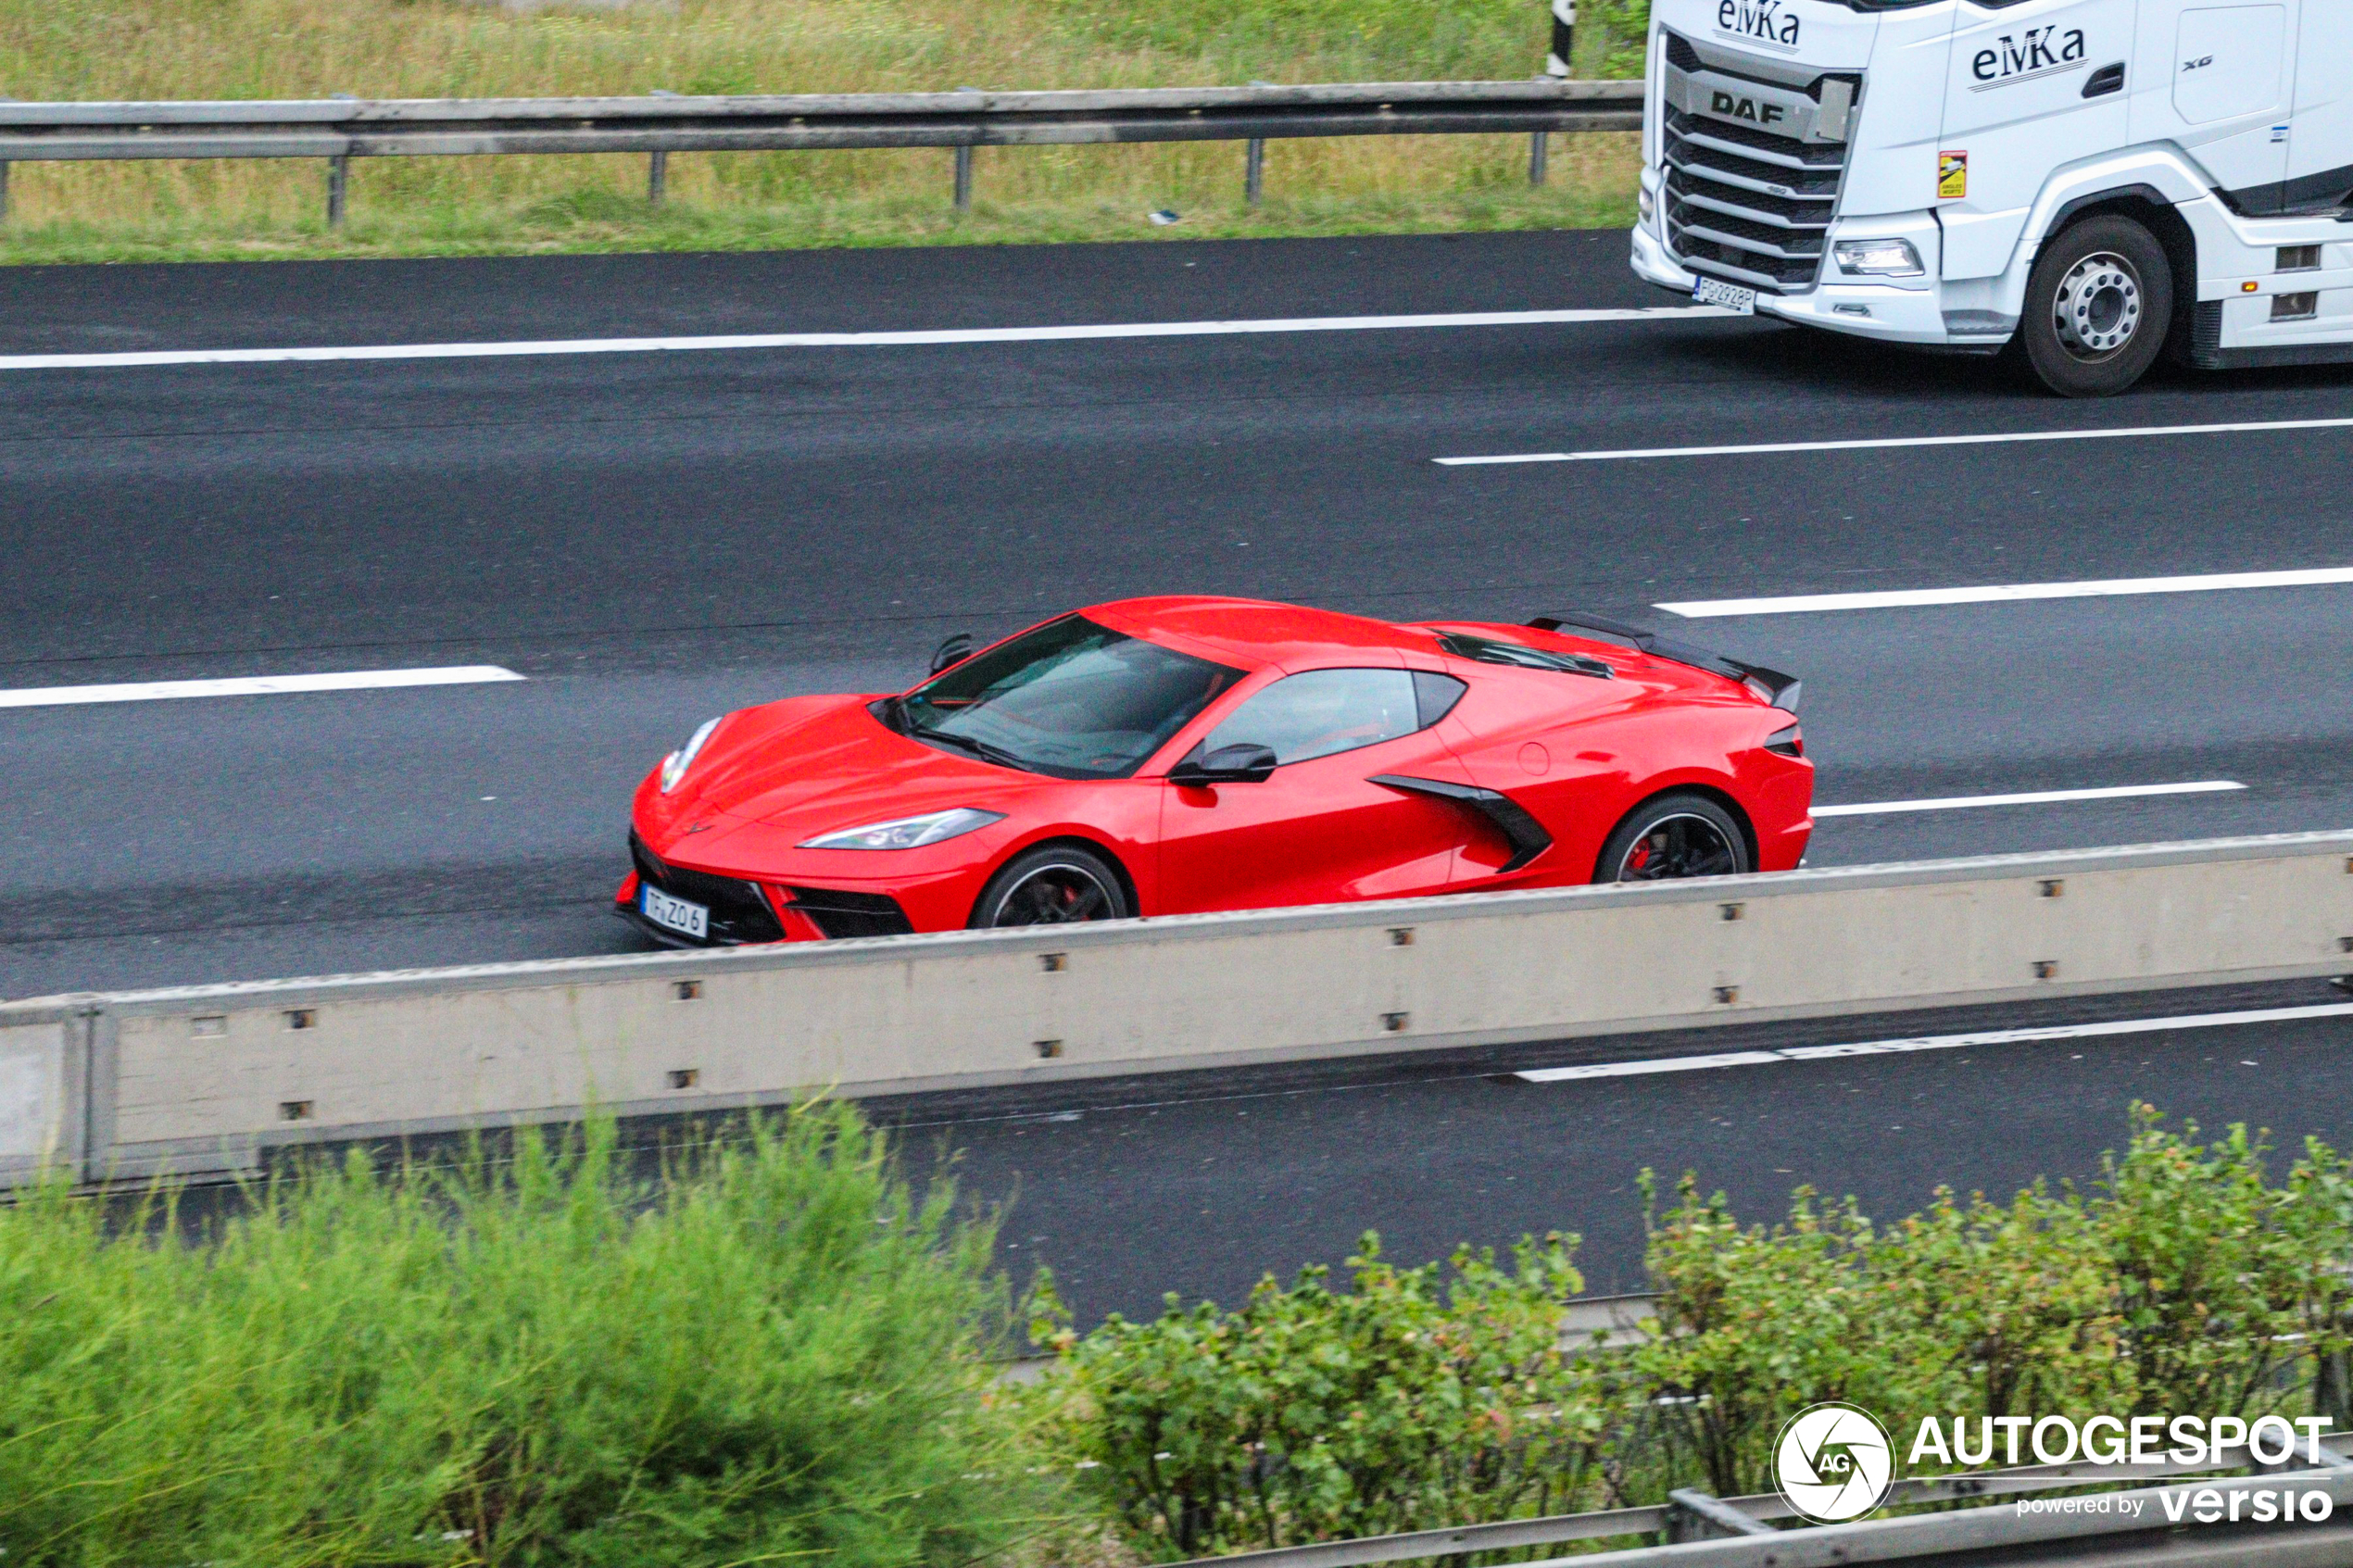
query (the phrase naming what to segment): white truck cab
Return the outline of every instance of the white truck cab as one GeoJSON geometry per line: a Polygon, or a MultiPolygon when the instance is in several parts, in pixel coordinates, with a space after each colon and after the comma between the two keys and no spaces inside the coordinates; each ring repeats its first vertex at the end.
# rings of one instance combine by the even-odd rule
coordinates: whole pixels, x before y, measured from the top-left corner
{"type": "Polygon", "coordinates": [[[2162,351],[2204,369],[2353,358],[2353,0],[1653,0],[1635,271],[1647,280],[1708,302],[1893,343],[2021,355],[2047,386],[2068,395],[2109,395],[2133,384],[2162,351]]]}

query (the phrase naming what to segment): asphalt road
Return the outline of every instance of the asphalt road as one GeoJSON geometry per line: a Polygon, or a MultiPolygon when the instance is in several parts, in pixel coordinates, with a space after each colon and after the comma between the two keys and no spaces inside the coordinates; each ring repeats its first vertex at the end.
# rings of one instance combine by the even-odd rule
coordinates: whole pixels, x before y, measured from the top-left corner
{"type": "Polygon", "coordinates": [[[2234,1122],[2270,1132],[2278,1181],[2312,1135],[2344,1150],[2353,1136],[2353,997],[2322,984],[2287,985],[1525,1046],[1453,1055],[1143,1079],[882,1106],[912,1167],[951,1173],[968,1208],[1001,1212],[1000,1257],[1019,1282],[1045,1264],[1081,1323],[1156,1314],[1166,1292],[1237,1305],[1260,1277],[1324,1263],[1340,1277],[1365,1230],[1378,1231],[1385,1257],[1407,1264],[1447,1256],[1464,1243],[1506,1252],[1523,1236],[1574,1232],[1589,1293],[1644,1290],[1642,1172],[1654,1171],[1664,1208],[1685,1172],[1746,1223],[1780,1222],[1801,1184],[1887,1223],[1928,1206],[1939,1185],[2004,1199],[2041,1177],[2096,1191],[2104,1154],[2126,1148],[2135,1099],[2218,1136],[2234,1122]],[[1563,1064],[1866,1042],[1996,1028],[2331,1006],[2347,1009],[2330,1017],[1536,1084],[1515,1073],[1563,1064]]]}
{"type": "MultiPolygon", "coordinates": [[[[2353,369],[2158,379],[2122,401],[2072,406],[2029,394],[1988,362],[1902,355],[1753,321],[1666,317],[1640,321],[673,354],[0,371],[1,689],[489,662],[529,677],[508,684],[0,709],[0,995],[628,949],[638,940],[605,913],[634,779],[708,713],[792,692],[900,685],[947,632],[994,633],[1069,604],[1141,592],[1238,592],[1384,614],[1511,617],[1579,607],[1669,622],[1656,601],[2353,566],[2347,429],[1451,469],[1441,456],[2353,418],[2353,369]]],[[[1943,1181],[2002,1191],[2036,1174],[2089,1176],[2135,1094],[2198,1118],[2347,1138],[2344,1020],[1538,1086],[1494,1076],[1541,1051],[884,1108],[1012,1213],[1009,1258],[1053,1262],[1085,1313],[1149,1308],[1162,1287],[1231,1298],[1262,1270],[1340,1259],[1368,1225],[1406,1258],[1561,1225],[1583,1230],[1595,1289],[1639,1284],[1634,1171],[1695,1169],[1760,1217],[1807,1179],[1894,1212],[1943,1181]]],[[[2227,779],[2231,793],[1836,818],[1816,838],[1818,863],[2353,825],[2353,587],[2334,585],[1712,620],[1683,631],[1806,677],[1808,744],[1831,804],[2227,779]]],[[[0,354],[980,327],[1674,305],[1628,275],[1616,233],[770,255],[0,271],[0,354]]],[[[1552,1051],[1666,1051],[1658,1039],[1552,1051]]]]}
{"type": "MultiPolygon", "coordinates": [[[[1985,361],[1899,355],[1748,320],[1672,319],[1428,330],[556,358],[0,371],[0,558],[10,562],[3,688],[490,661],[530,677],[502,685],[0,710],[13,809],[0,822],[0,995],[625,949],[638,940],[605,914],[633,780],[707,713],[789,692],[900,684],[948,631],[998,632],[1071,603],[1158,590],[1241,592],[1391,615],[1510,616],[1578,606],[1662,620],[1658,599],[2304,568],[2353,563],[2345,431],[1489,468],[1439,467],[1441,455],[2327,417],[2353,413],[2353,370],[2163,379],[2120,403],[2070,406],[2025,393],[1985,361]]],[[[1826,822],[1817,863],[2353,823],[2352,589],[2337,586],[1697,622],[1702,637],[1806,677],[1808,739],[1831,803],[2228,778],[2231,794],[1826,822]]],[[[0,354],[1016,325],[1667,305],[1627,274],[1617,234],[1573,234],[782,255],[13,270],[0,277],[0,354]]]]}

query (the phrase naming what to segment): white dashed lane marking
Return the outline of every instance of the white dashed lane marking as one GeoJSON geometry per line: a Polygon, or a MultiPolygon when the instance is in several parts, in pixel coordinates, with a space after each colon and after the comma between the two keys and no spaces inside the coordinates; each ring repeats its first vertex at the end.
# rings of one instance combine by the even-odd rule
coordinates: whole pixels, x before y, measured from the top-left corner
{"type": "Polygon", "coordinates": [[[1813,806],[1812,814],[1816,819],[1856,816],[2108,800],[2124,798],[2237,792],[2247,787],[2237,781],[2212,780],[2167,784],[2134,785],[1813,806]]]}
{"type": "Polygon", "coordinates": [[[522,358],[805,348],[867,348],[1467,328],[1652,321],[1723,317],[1732,313],[1708,307],[1441,313],[868,332],[831,332],[353,345],[0,355],[0,370],[140,368],[211,365],[522,358]]]}
{"type": "Polygon", "coordinates": [[[2353,566],[2312,569],[1906,590],[1804,595],[1658,603],[1654,607],[1687,618],[1714,618],[1966,605],[2062,599],[2353,584],[2353,566]]]}
{"type": "Polygon", "coordinates": [[[1860,1043],[1793,1047],[1523,1071],[1513,1075],[1526,1083],[1543,1084],[1806,1061],[1850,1057],[1910,1053],[1982,1047],[2108,1037],[2174,1031],[2270,1024],[2353,1015],[2353,1003],[2104,1022],[1893,1039],[1860,1043]]]}
{"type": "Polygon", "coordinates": [[[461,666],[122,684],[0,689],[0,709],[399,688],[523,681],[525,677],[500,666],[461,666]]]}
{"type": "Polygon", "coordinates": [[[2331,430],[2353,427],[2353,417],[2307,420],[1851,439],[1836,441],[1555,451],[1529,453],[1442,457],[1431,459],[1441,466],[1462,467],[1548,463],[1643,460],[1741,456],[1766,456],[1851,451],[2134,439],[2331,430]]]}

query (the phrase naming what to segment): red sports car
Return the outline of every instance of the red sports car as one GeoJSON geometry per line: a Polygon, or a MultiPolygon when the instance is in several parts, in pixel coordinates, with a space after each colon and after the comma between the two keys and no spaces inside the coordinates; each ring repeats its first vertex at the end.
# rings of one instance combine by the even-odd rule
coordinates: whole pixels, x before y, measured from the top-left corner
{"type": "Polygon", "coordinates": [[[633,803],[633,872],[617,892],[617,911],[673,945],[712,945],[861,936],[1779,870],[1797,866],[1809,836],[1812,774],[1794,714],[1799,684],[1786,676],[1600,619],[1538,619],[1524,626],[1443,622],[1401,624],[1282,604],[1222,598],[1163,597],[1117,601],[1063,615],[974,653],[951,638],[927,680],[904,694],[800,696],[709,721],[643,781],[633,803]]]}

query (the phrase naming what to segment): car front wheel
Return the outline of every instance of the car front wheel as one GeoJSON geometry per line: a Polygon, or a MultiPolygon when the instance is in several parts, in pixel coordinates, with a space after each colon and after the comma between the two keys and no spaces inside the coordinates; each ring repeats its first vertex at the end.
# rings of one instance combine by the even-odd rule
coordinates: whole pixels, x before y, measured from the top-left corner
{"type": "Polygon", "coordinates": [[[1594,880],[1599,883],[1642,882],[1745,873],[1753,869],[1744,834],[1728,811],[1712,800],[1695,793],[1675,793],[1653,800],[1632,813],[1614,830],[1600,854],[1594,880]]]}
{"type": "Polygon", "coordinates": [[[1121,878],[1104,859],[1086,849],[1069,846],[1046,846],[1017,856],[992,877],[977,901],[969,925],[975,929],[1015,927],[1128,918],[1132,914],[1121,878]]]}

